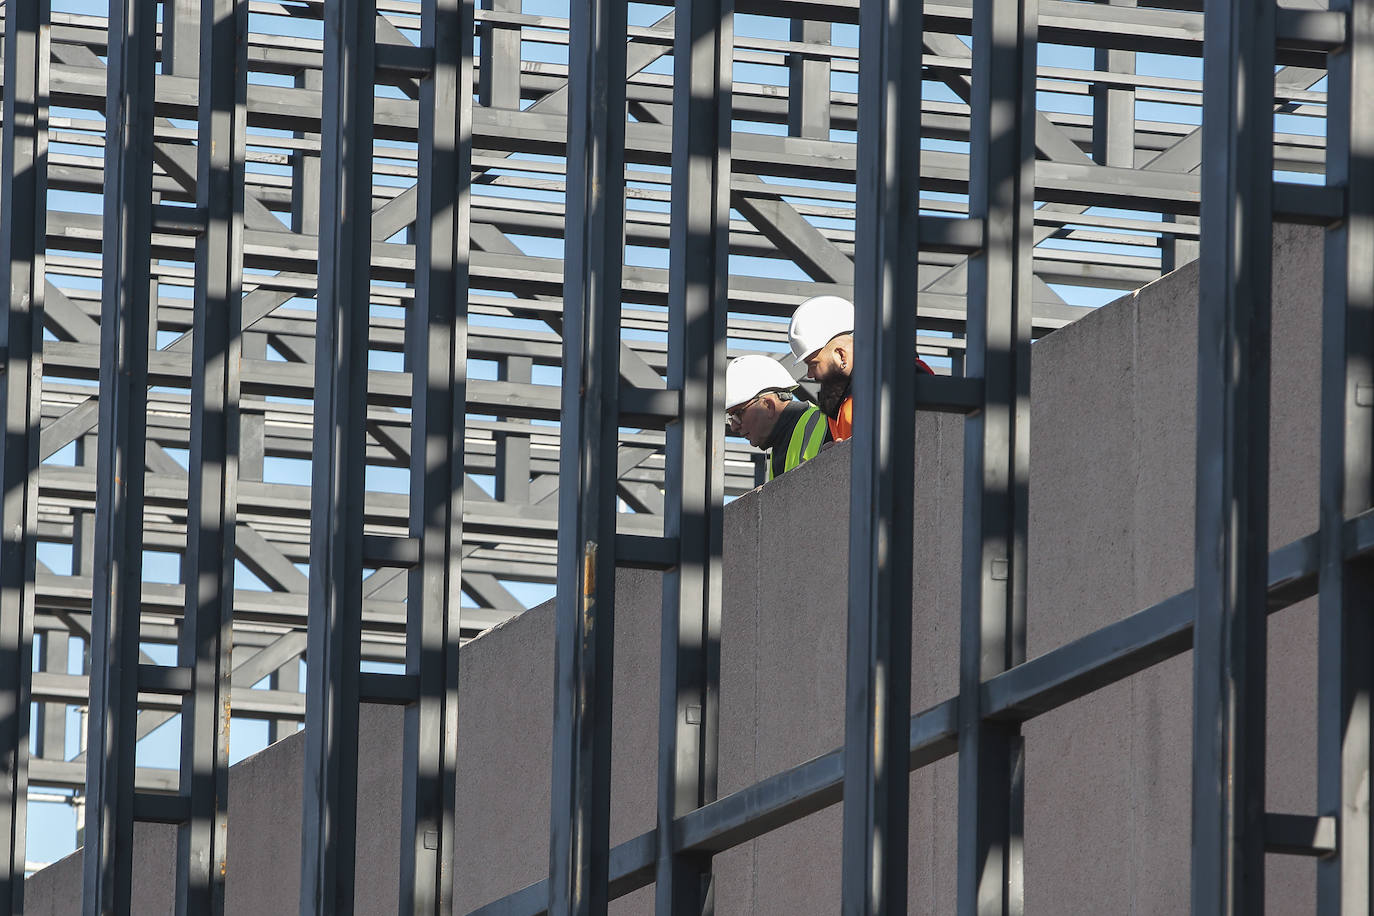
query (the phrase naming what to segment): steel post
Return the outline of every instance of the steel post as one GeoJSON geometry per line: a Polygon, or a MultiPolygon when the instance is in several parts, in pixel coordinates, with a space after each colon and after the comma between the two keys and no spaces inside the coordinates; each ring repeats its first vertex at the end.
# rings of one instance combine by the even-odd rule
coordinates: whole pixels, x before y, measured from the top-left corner
{"type": "MultiPolygon", "coordinates": [[[[481,106],[519,110],[521,101],[521,29],[519,25],[500,24],[488,22],[480,27],[481,46],[480,99],[481,106]]],[[[521,11],[520,0],[487,0],[483,5],[485,9],[518,15],[521,11]]]]}
{"type": "Polygon", "coordinates": [[[111,5],[108,54],[101,317],[95,563],[92,596],[90,715],[88,726],[83,908],[85,916],[128,912],[131,900],[137,699],[139,684],[139,636],[141,609],[148,362],[153,318],[150,284],[151,207],[154,122],[154,41],[157,28],[156,0],[115,0],[111,5]]]}
{"type": "MultiPolygon", "coordinates": [[[[531,432],[522,430],[498,433],[495,442],[495,497],[501,501],[522,504],[530,503],[531,465],[531,432]]],[[[502,362],[499,373],[500,380],[525,384],[532,384],[533,358],[525,356],[508,356],[502,362]]],[[[517,418],[507,418],[505,422],[518,428],[527,426],[528,422],[517,418]]]]}
{"type": "Polygon", "coordinates": [[[656,912],[665,916],[699,916],[714,909],[710,855],[677,850],[674,821],[716,798],[724,481],[724,424],[720,406],[724,400],[730,196],[731,69],[733,42],[732,0],[685,0],[675,8],[672,191],[669,268],[668,388],[681,391],[681,416],[665,430],[664,537],[679,541],[678,564],[664,574],[661,634],[656,912]]]}
{"type": "MultiPolygon", "coordinates": [[[[42,348],[45,280],[50,8],[49,0],[16,0],[7,4],[4,33],[4,121],[0,141],[0,289],[5,293],[5,314],[0,329],[0,534],[0,916],[16,916],[24,911],[24,892],[36,560],[39,513],[38,465],[42,402],[42,348]]],[[[41,743],[40,754],[50,750],[41,743]]]]}
{"type": "Polygon", "coordinates": [[[958,912],[963,916],[1013,916],[1022,910],[1020,811],[1021,741],[1016,723],[986,721],[981,704],[981,683],[1024,661],[1029,457],[1029,389],[1035,178],[1037,0],[978,0],[974,3],[969,215],[985,227],[985,249],[969,259],[966,373],[983,379],[983,408],[965,421],[965,482],[960,683],[958,912]]]}
{"type": "Polygon", "coordinates": [[[1194,913],[1237,914],[1263,912],[1266,628],[1265,615],[1268,501],[1270,317],[1273,199],[1273,73],[1275,62],[1275,4],[1207,0],[1205,18],[1201,227],[1199,288],[1196,486],[1193,788],[1192,897],[1194,913]]]}
{"type": "MultiPolygon", "coordinates": [[[[1136,124],[1136,93],[1133,89],[1116,87],[1109,83],[1101,82],[1092,86],[1093,110],[1093,159],[1101,165],[1133,169],[1135,165],[1135,155],[1138,144],[1135,136],[1136,124]]],[[[1096,71],[1114,74],[1132,74],[1135,70],[1136,56],[1134,52],[1097,48],[1094,53],[1096,71]]],[[[1110,0],[1114,5],[1135,7],[1137,0],[1110,0]]]]}
{"type": "MultiPolygon", "coordinates": [[[[37,756],[55,760],[67,760],[66,705],[58,703],[45,703],[41,708],[40,713],[33,725],[35,736],[35,752],[37,756]]],[[[68,672],[70,644],[69,634],[61,627],[43,630],[41,637],[42,653],[39,670],[46,672],[64,675],[68,672]]]]}
{"type": "Polygon", "coordinates": [[[301,897],[300,912],[326,916],[351,916],[355,877],[361,599],[366,410],[370,293],[372,170],[376,18],[375,0],[330,0],[325,5],[324,77],[322,95],[319,269],[316,324],[309,611],[301,897]]]}
{"type": "Polygon", "coordinates": [[[467,334],[471,188],[474,0],[426,0],[422,7],[422,45],[435,53],[433,74],[421,81],[415,302],[407,324],[412,357],[411,536],[419,539],[421,561],[409,574],[406,670],[418,679],[419,699],[406,710],[400,912],[436,916],[452,913],[457,803],[458,692],[465,441],[464,435],[468,343],[467,334]]]}
{"type": "Polygon", "coordinates": [[[1319,540],[1321,552],[1318,653],[1318,814],[1337,818],[1338,854],[1317,861],[1317,912],[1323,916],[1368,916],[1374,908],[1370,878],[1374,845],[1369,802],[1372,733],[1374,729],[1374,670],[1369,661],[1374,649],[1374,568],[1368,561],[1346,561],[1346,520],[1374,506],[1374,278],[1374,125],[1366,114],[1374,108],[1374,4],[1366,0],[1335,0],[1330,8],[1347,16],[1346,44],[1328,55],[1327,185],[1344,189],[1345,218],[1327,230],[1324,279],[1319,540]]]}
{"type": "MultiPolygon", "coordinates": [[[[832,69],[830,59],[793,51],[789,57],[788,130],[790,136],[826,140],[830,139],[831,119],[831,89],[832,69]]],[[[790,25],[790,41],[812,45],[830,45],[832,22],[806,19],[794,19],[790,25]]]]}
{"type": "Polygon", "coordinates": [[[176,908],[179,916],[223,914],[227,868],[228,786],[232,632],[240,427],[240,369],[242,361],[242,295],[245,170],[248,5],[240,0],[212,0],[198,10],[200,38],[200,105],[196,204],[205,212],[206,226],[197,241],[191,370],[192,377],[186,568],[186,608],[177,664],[191,670],[192,688],[181,704],[181,794],[189,799],[189,818],[178,827],[176,908]]]}
{"type": "Polygon", "coordinates": [[[202,30],[201,15],[201,4],[195,0],[163,0],[163,33],[162,47],[163,73],[195,78],[202,72],[201,61],[202,30]]]}
{"type": "Polygon", "coordinates": [[[599,916],[607,910],[611,721],[616,551],[616,463],[619,411],[619,340],[624,222],[625,103],[627,8],[625,0],[583,0],[571,8],[569,44],[569,94],[563,340],[563,376],[560,439],[554,731],[551,809],[549,911],[570,916],[599,916]]]}
{"type": "Polygon", "coordinates": [[[843,911],[847,914],[903,914],[907,906],[909,797],[908,742],[911,694],[915,432],[915,364],[918,290],[919,206],[922,76],[920,59],[902,50],[923,47],[921,6],[894,0],[863,0],[860,11],[859,113],[855,255],[854,434],[851,451],[848,623],[843,831],[843,911]]]}

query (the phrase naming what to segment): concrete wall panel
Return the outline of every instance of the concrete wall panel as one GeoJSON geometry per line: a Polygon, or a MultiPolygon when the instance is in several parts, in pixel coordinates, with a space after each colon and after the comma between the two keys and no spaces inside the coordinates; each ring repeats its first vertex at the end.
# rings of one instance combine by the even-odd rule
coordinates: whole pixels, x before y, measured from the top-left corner
{"type": "MultiPolygon", "coordinates": [[[[1032,445],[1032,550],[1029,623],[1032,656],[1191,586],[1196,378],[1196,265],[1192,265],[1040,341],[1034,349],[1032,445]]],[[[1188,908],[1192,661],[1185,655],[1027,725],[1027,912],[1044,912],[1052,900],[1061,912],[1184,912],[1188,908]],[[1129,855],[1119,847],[1125,823],[1129,855]]],[[[1320,339],[1320,233],[1281,225],[1276,228],[1276,261],[1286,266],[1275,279],[1271,546],[1278,546],[1315,528],[1318,350],[1320,339]]],[[[1314,609],[1310,601],[1271,620],[1269,796],[1272,810],[1315,810],[1314,609]]],[[[1311,912],[1313,864],[1270,856],[1269,892],[1272,912],[1311,912]]]]}
{"type": "MultiPolygon", "coordinates": [[[[724,522],[722,567],[725,585],[723,592],[720,655],[720,716],[718,773],[718,792],[723,795],[742,789],[757,780],[758,671],[755,661],[759,639],[760,601],[757,571],[761,537],[759,506],[762,490],[756,490],[739,497],[728,506],[724,522]]],[[[722,914],[749,914],[753,907],[756,865],[754,844],[747,844],[714,859],[716,913],[722,914]]]]}
{"type": "Polygon", "coordinates": [[[553,634],[551,616],[541,609],[511,620],[462,649],[460,671],[458,848],[455,863],[457,907],[464,912],[542,877],[548,870],[548,814],[551,773],[548,751],[552,734],[553,634]]]}

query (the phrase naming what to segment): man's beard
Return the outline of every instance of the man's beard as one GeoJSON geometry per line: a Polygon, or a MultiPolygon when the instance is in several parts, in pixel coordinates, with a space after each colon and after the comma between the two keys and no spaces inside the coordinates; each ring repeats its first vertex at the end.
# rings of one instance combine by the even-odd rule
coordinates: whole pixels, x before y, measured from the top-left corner
{"type": "Polygon", "coordinates": [[[817,396],[817,403],[823,413],[830,417],[834,418],[838,416],[839,408],[849,393],[851,380],[849,376],[837,370],[833,370],[820,384],[817,396]]]}

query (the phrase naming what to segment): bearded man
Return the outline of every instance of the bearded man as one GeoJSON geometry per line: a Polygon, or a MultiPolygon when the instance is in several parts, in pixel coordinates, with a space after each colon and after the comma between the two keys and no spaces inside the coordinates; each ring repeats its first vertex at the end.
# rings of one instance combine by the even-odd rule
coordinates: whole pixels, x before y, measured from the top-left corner
{"type": "MultiPolygon", "coordinates": [[[[853,403],[850,387],[854,361],[854,307],[847,299],[833,295],[823,295],[807,299],[795,311],[789,326],[789,341],[795,360],[807,367],[807,377],[820,383],[817,405],[826,416],[833,441],[842,441],[852,437],[853,403]]],[[[933,370],[917,356],[915,363],[917,373],[933,374],[933,370]]]]}

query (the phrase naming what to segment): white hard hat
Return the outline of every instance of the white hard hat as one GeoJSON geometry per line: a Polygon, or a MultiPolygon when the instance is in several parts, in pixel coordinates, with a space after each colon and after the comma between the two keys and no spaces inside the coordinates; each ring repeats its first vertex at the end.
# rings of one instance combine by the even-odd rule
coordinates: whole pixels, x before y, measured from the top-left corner
{"type": "Polygon", "coordinates": [[[777,360],[765,355],[752,354],[738,357],[729,363],[726,370],[725,406],[727,410],[749,401],[765,391],[794,389],[797,384],[790,374],[777,360]]]}
{"type": "Polygon", "coordinates": [[[788,335],[792,353],[798,363],[803,363],[806,358],[821,349],[835,336],[854,332],[854,308],[851,302],[837,295],[822,295],[807,299],[796,309],[790,322],[788,335]]]}

